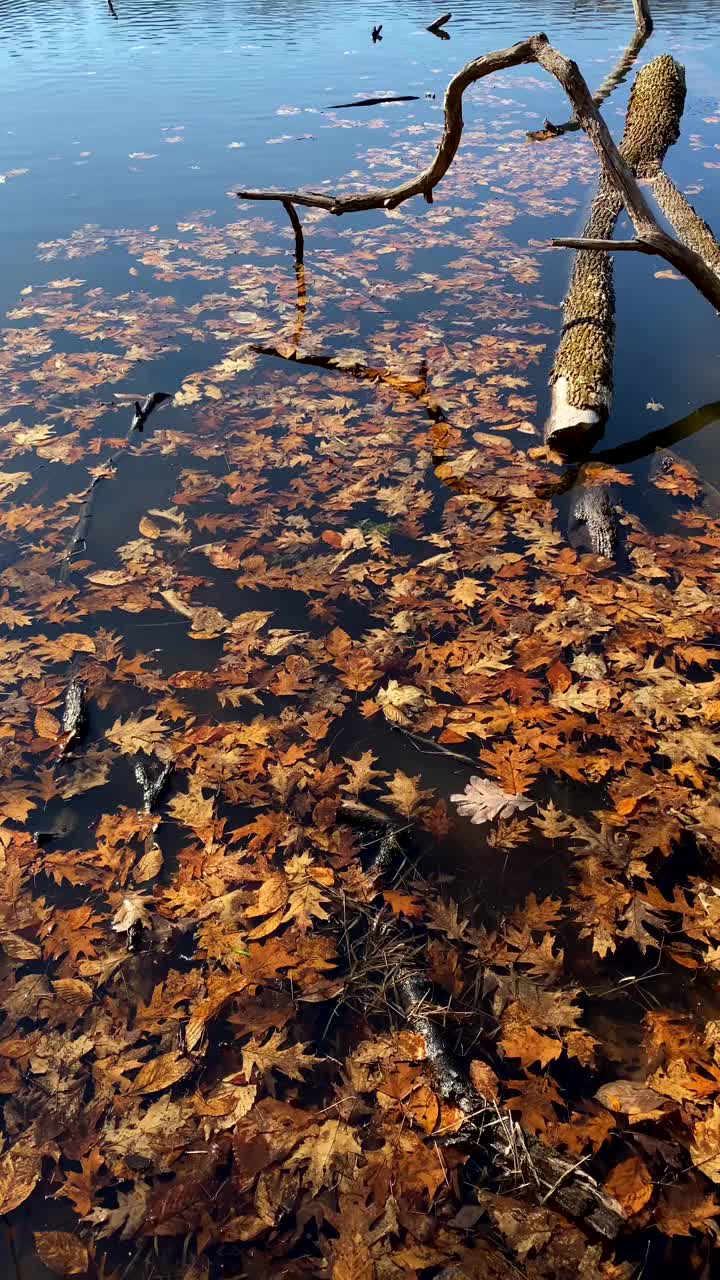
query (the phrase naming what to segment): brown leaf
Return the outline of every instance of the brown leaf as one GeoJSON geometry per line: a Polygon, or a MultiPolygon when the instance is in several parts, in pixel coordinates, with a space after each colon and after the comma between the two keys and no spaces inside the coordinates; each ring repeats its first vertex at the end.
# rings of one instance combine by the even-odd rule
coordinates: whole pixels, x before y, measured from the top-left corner
{"type": "Polygon", "coordinates": [[[177,1051],[172,1051],[152,1059],[142,1067],[138,1074],[129,1086],[127,1092],[131,1094],[147,1094],[162,1091],[170,1087],[188,1075],[193,1068],[193,1064],[190,1059],[181,1057],[177,1051]]]}
{"type": "Polygon", "coordinates": [[[304,1044],[293,1044],[283,1048],[287,1033],[281,1030],[273,1033],[264,1044],[260,1044],[256,1038],[251,1039],[242,1049],[243,1072],[249,1080],[254,1068],[263,1072],[275,1069],[292,1080],[301,1081],[303,1077],[302,1073],[313,1068],[324,1060],[304,1051],[308,1046],[304,1044]]]}
{"type": "Polygon", "coordinates": [[[42,1155],[29,1143],[20,1142],[0,1156],[0,1215],[8,1214],[21,1205],[30,1195],[40,1178],[42,1155]]]}
{"type": "Polygon", "coordinates": [[[595,1092],[595,1097],[609,1110],[625,1114],[634,1119],[655,1117],[663,1114],[666,1099],[654,1090],[634,1081],[620,1079],[602,1086],[595,1092]]]}
{"type": "Polygon", "coordinates": [[[639,1212],[651,1199],[653,1192],[653,1181],[643,1160],[637,1156],[632,1156],[613,1169],[606,1181],[605,1186],[610,1195],[620,1203],[626,1215],[630,1217],[639,1212]]]}
{"type": "Polygon", "coordinates": [[[61,1231],[48,1231],[46,1232],[35,1232],[34,1238],[36,1251],[42,1262],[57,1275],[65,1277],[86,1275],[90,1264],[88,1249],[78,1237],[70,1233],[61,1231]]]}
{"type": "Polygon", "coordinates": [[[421,775],[410,777],[398,769],[388,784],[388,792],[381,798],[405,817],[413,816],[425,800],[431,796],[432,792],[428,790],[421,790],[418,785],[421,780],[421,775]]]}

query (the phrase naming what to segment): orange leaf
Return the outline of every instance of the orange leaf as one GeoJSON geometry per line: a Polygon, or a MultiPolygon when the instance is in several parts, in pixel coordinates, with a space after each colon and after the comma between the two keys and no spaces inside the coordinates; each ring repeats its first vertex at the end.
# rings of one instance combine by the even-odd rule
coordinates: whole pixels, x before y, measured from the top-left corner
{"type": "Polygon", "coordinates": [[[132,1094],[146,1094],[161,1091],[169,1088],[187,1075],[192,1070],[193,1064],[190,1060],[180,1058],[176,1051],[160,1055],[144,1065],[130,1085],[128,1092],[132,1094]]]}
{"type": "Polygon", "coordinates": [[[653,1192],[653,1182],[646,1165],[640,1157],[632,1156],[613,1169],[605,1184],[608,1191],[621,1205],[627,1216],[630,1217],[639,1212],[649,1201],[653,1192]]]}

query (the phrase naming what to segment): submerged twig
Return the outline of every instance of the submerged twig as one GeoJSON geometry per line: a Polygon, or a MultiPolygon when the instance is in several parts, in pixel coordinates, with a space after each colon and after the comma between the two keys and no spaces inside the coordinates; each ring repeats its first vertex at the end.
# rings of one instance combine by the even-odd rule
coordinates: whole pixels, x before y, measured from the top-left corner
{"type": "Polygon", "coordinates": [[[155,777],[151,776],[144,758],[140,756],[134,761],[134,772],[136,780],[142,792],[144,809],[148,813],[152,811],[173,771],[173,763],[167,763],[161,766],[155,777]]]}
{"type": "Polygon", "coordinates": [[[426,29],[433,34],[445,39],[449,39],[449,34],[443,30],[452,17],[452,13],[448,12],[440,16],[432,23],[426,29]]]}
{"type": "Polygon", "coordinates": [[[608,1239],[615,1239],[623,1222],[623,1209],[593,1177],[579,1168],[583,1162],[568,1161],[565,1156],[525,1133],[507,1112],[481,1094],[458,1067],[441,1031],[429,1015],[432,1001],[428,982],[401,969],[396,976],[396,985],[408,1025],[424,1042],[439,1094],[443,1101],[456,1105],[466,1118],[454,1137],[455,1141],[479,1143],[501,1175],[522,1186],[542,1205],[551,1200],[559,1208],[608,1239]]]}
{"type": "Polygon", "coordinates": [[[66,691],[62,717],[62,730],[65,738],[60,751],[60,759],[64,757],[79,738],[86,720],[85,697],[84,686],[78,678],[73,677],[66,691]]]}

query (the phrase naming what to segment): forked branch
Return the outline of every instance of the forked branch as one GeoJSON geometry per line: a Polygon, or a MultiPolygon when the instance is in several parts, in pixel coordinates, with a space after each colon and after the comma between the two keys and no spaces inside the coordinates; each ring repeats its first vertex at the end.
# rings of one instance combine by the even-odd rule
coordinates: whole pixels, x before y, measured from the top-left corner
{"type": "MultiPolygon", "coordinates": [[[[419,194],[431,203],[434,189],[448,171],[457,152],[463,130],[462,100],[465,89],[494,72],[531,62],[540,65],[558,80],[571,102],[576,117],[598,154],[607,181],[620,195],[637,234],[636,250],[656,254],[680,271],[716,309],[720,312],[720,279],[699,253],[667,234],[658,223],[629,167],[620,154],[576,64],[554,48],[544,34],[538,34],[507,49],[490,53],[468,63],[449,83],[444,102],[445,120],[443,133],[434,158],[428,168],[399,186],[357,195],[329,195],[307,191],[241,190],[237,196],[246,199],[281,202],[285,207],[297,205],[324,209],[336,215],[378,209],[391,209],[419,194]]],[[[552,243],[557,247],[565,246],[567,241],[557,240],[552,243]]],[[[589,247],[574,241],[572,247],[589,247]]]]}

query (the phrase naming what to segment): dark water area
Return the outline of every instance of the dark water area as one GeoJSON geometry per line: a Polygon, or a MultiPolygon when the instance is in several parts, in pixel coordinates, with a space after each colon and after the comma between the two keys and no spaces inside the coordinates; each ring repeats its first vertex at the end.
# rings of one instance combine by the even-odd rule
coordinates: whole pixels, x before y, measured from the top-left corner
{"type": "MultiPolygon", "coordinates": [[[[144,673],[91,705],[86,740],[94,749],[118,718],[148,714],[152,696],[177,677],[164,708],[171,717],[181,696],[196,729],[217,714],[217,687],[180,676],[215,675],[231,666],[218,633],[191,635],[186,614],[157,602],[179,574],[194,605],[232,616],[268,610],[277,633],[298,634],[309,653],[319,651],[332,625],[369,649],[392,614],[376,585],[352,595],[325,582],[313,601],[285,572],[310,539],[310,486],[316,483],[313,536],[328,541],[356,531],[385,538],[408,576],[442,550],[453,489],[432,422],[417,399],[377,403],[377,379],[353,382],[341,368],[390,366],[408,380],[425,365],[459,455],[502,418],[477,377],[479,342],[491,372],[495,341],[506,343],[499,370],[518,402],[506,439],[522,451],[539,447],[571,256],[547,247],[552,235],[580,235],[597,177],[593,154],[582,134],[532,145],[525,133],[569,116],[560,86],[533,66],[503,73],[472,89],[464,104],[466,139],[433,204],[336,219],[305,210],[306,261],[302,285],[294,268],[290,227],[280,206],[237,202],[237,188],[358,190],[399,180],[429,161],[441,129],[443,89],[465,61],[543,30],[597,88],[619,59],[633,32],[631,0],[471,0],[455,5],[446,40],[425,30],[440,6],[419,3],[339,4],[293,0],[0,0],[0,202],[3,254],[0,301],[10,357],[1,376],[17,398],[0,408],[0,512],[29,526],[28,545],[0,544],[0,568],[25,572],[37,510],[55,513],[37,534],[38,573],[61,554],[95,470],[112,454],[118,473],[101,478],[88,505],[88,531],[60,585],[117,572],[143,555],[143,519],[171,521],[187,509],[200,516],[191,542],[169,539],[148,600],[119,614],[106,593],[89,617],[73,618],[73,599],[58,601],[58,615],[29,617],[21,639],[115,630],[144,673]],[[391,453],[378,455],[376,479],[388,488],[422,473],[420,516],[365,488],[350,510],[325,476],[362,438],[380,436],[387,425],[391,453]],[[161,389],[176,397],[126,443],[133,399],[161,389]],[[246,351],[259,345],[339,360],[330,369],[246,351]],[[340,111],[330,104],[375,97],[415,99],[340,111]],[[270,566],[255,578],[243,561],[258,552],[270,566]],[[267,447],[269,461],[260,481],[250,461],[267,447]],[[506,353],[517,337],[517,369],[506,353]],[[222,365],[237,359],[231,384],[222,365]]],[[[673,506],[650,482],[652,453],[670,447],[701,474],[713,516],[720,515],[720,360],[716,319],[705,300],[657,258],[616,254],[617,338],[613,410],[595,454],[635,482],[615,495],[655,535],[673,529],[673,506]]],[[[713,0],[653,0],[654,31],[635,67],[668,50],[686,67],[688,93],[681,136],[665,168],[713,228],[720,224],[720,6],[713,0]]],[[[440,848],[425,836],[412,848],[418,870],[465,903],[491,928],[528,895],[562,897],[571,857],[537,843],[478,861],[479,830],[467,824],[440,848]]],[[[388,773],[402,769],[445,798],[466,786],[469,768],[399,734],[384,719],[360,714],[366,688],[359,684],[324,744],[334,759],[372,750],[388,773]]],[[[114,762],[100,803],[93,790],[47,799],[41,819],[50,828],[70,806],[73,828],[53,839],[52,850],[76,849],[110,806],[138,804],[129,755],[114,762]]],[[[33,1256],[31,1231],[71,1229],[66,1202],[35,1193],[0,1242],[0,1265],[13,1280],[47,1280],[52,1273],[33,1256]]],[[[596,1035],[608,1023],[617,1042],[631,1037],[644,1003],[620,1005],[613,997],[629,959],[622,950],[599,979],[566,942],[576,970],[598,996],[596,1035]]],[[[282,685],[252,671],[248,704],[222,705],[224,725],[289,713],[282,685]]],[[[594,787],[555,777],[543,796],[567,814],[586,815],[604,803],[601,774],[594,787]]],[[[112,1277],[192,1275],[181,1255],[139,1268],[134,1245],[115,1241],[112,1277]]],[[[694,1007],[698,990],[682,968],[655,995],[678,1013],[694,1007]]],[[[621,134],[633,71],[602,108],[614,136],[621,134]]],[[[78,888],[44,877],[39,888],[49,902],[74,907],[78,888]]],[[[239,1251],[213,1264],[212,1276],[261,1274],[262,1258],[240,1272],[239,1251]]],[[[163,845],[168,880],[188,853],[174,829],[163,845]]],[[[241,798],[221,811],[231,827],[253,822],[254,806],[241,798]]],[[[411,683],[412,632],[397,671],[389,659],[383,675],[411,683]]],[[[565,539],[572,488],[557,494],[557,528],[565,539]]],[[[40,676],[4,677],[8,722],[22,681],[40,676]]],[[[411,587],[397,590],[397,613],[413,608],[411,587]]],[[[655,1244],[647,1275],[663,1274],[663,1256],[655,1244]]],[[[14,621],[2,621],[2,639],[18,639],[14,621]]]]}

